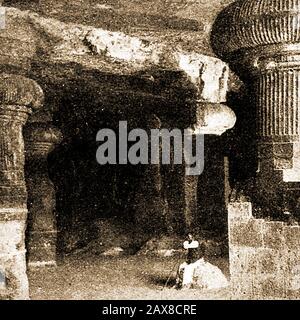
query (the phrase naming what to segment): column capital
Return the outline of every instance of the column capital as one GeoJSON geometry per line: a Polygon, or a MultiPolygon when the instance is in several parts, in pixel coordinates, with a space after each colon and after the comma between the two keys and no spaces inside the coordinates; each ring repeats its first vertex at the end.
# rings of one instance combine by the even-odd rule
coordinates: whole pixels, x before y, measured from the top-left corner
{"type": "Polygon", "coordinates": [[[300,171],[299,167],[300,159],[300,117],[299,108],[300,94],[299,90],[300,78],[300,7],[298,1],[288,0],[237,0],[222,11],[215,21],[212,31],[211,40],[214,51],[223,59],[228,62],[234,71],[249,85],[250,91],[253,95],[253,116],[256,116],[257,144],[258,163],[256,175],[258,204],[263,206],[263,211],[270,211],[270,215],[280,216],[282,212],[289,211],[298,214],[297,203],[296,199],[300,199],[300,171]],[[290,183],[296,183],[292,187],[290,183]]]}
{"type": "Polygon", "coordinates": [[[24,131],[24,136],[26,147],[26,156],[31,157],[46,157],[51,152],[55,145],[61,142],[62,138],[61,131],[50,123],[33,122],[25,126],[24,131]]]}
{"type": "Polygon", "coordinates": [[[14,109],[18,106],[26,107],[31,110],[35,110],[40,108],[42,106],[44,98],[44,94],[42,88],[33,80],[20,75],[1,73],[0,76],[0,105],[1,109],[4,109],[4,106],[15,106],[14,109]]]}
{"type": "Polygon", "coordinates": [[[211,43],[215,52],[224,60],[233,64],[238,63],[240,66],[241,60],[245,61],[241,64],[249,70],[262,69],[290,66],[295,63],[300,66],[300,27],[299,23],[300,15],[300,9],[298,1],[286,0],[276,0],[271,2],[268,0],[238,0],[233,3],[223,10],[217,18],[214,24],[211,37],[211,43]],[[273,58],[270,61],[269,57],[273,58]]]}
{"type": "Polygon", "coordinates": [[[196,106],[195,111],[195,116],[196,120],[191,129],[191,133],[194,134],[217,135],[221,135],[228,130],[233,128],[236,122],[236,116],[233,110],[224,104],[219,104],[207,103],[200,101],[195,101],[196,106]]]}
{"type": "Polygon", "coordinates": [[[4,205],[8,207],[23,206],[26,204],[26,190],[24,176],[24,143],[22,134],[23,126],[26,122],[28,116],[32,111],[41,107],[43,99],[43,92],[39,85],[34,81],[23,76],[11,74],[1,73],[0,76],[0,162],[0,204],[4,205]]]}

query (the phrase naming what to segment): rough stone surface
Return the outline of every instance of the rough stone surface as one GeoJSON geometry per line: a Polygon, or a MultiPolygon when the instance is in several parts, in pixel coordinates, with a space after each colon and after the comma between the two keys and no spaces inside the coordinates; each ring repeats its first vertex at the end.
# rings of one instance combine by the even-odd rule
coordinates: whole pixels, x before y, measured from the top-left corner
{"type": "Polygon", "coordinates": [[[29,266],[56,265],[56,250],[57,230],[55,204],[55,191],[54,186],[49,177],[47,158],[49,154],[61,140],[61,135],[60,131],[49,123],[33,123],[25,127],[24,131],[24,135],[26,151],[26,181],[28,193],[28,211],[29,209],[27,228],[27,236],[28,260],[29,266]]]}
{"type": "MultiPolygon", "coordinates": [[[[82,1],[41,1],[37,7],[21,3],[19,7],[30,11],[11,8],[6,9],[6,28],[0,35],[0,68],[31,76],[39,81],[44,89],[51,93],[46,97],[48,103],[54,95],[58,101],[61,124],[67,134],[65,155],[78,157],[67,164],[68,171],[63,174],[68,190],[64,196],[81,194],[83,200],[89,190],[80,180],[80,175],[94,174],[89,166],[90,162],[85,163],[81,154],[74,156],[74,150],[79,150],[78,145],[72,144],[74,140],[82,147],[91,136],[94,144],[94,128],[99,129],[99,123],[92,125],[87,121],[102,121],[101,125],[106,125],[101,112],[105,109],[107,118],[111,119],[111,112],[117,115],[114,120],[130,116],[126,108],[134,107],[134,112],[141,106],[151,106],[156,105],[160,112],[168,112],[177,119],[170,126],[178,124],[183,118],[172,108],[180,106],[192,119],[187,123],[196,127],[207,127],[206,133],[220,134],[234,125],[235,117],[231,110],[220,104],[225,102],[228,89],[229,71],[227,64],[212,56],[208,43],[208,35],[213,14],[220,7],[198,1],[185,1],[181,4],[173,1],[149,1],[150,9],[141,1],[124,1],[100,3],[91,0],[88,5],[82,1]],[[170,83],[165,75],[160,77],[160,73],[167,74],[171,71],[180,74],[178,78],[171,73],[174,82],[170,83]],[[202,9],[209,13],[209,18],[203,15],[202,9]],[[211,19],[204,27],[205,19],[211,19]],[[168,101],[168,109],[162,101],[168,101]],[[142,88],[136,86],[137,79],[142,88]],[[87,140],[81,140],[83,134],[87,140]],[[64,115],[63,108],[68,109],[64,115]],[[77,97],[79,91],[82,95],[77,97]]],[[[171,212],[163,217],[180,227],[182,212],[190,217],[195,216],[196,207],[195,202],[197,182],[185,181],[181,172],[175,175],[176,167],[167,171],[174,175],[164,183],[168,186],[167,205],[162,201],[160,167],[154,166],[138,173],[142,187],[137,192],[135,214],[127,210],[141,229],[148,223],[155,229],[160,226],[159,213],[171,212]],[[190,186],[193,192],[193,198],[184,197],[183,201],[174,201],[179,195],[183,195],[190,186]]],[[[54,258],[53,246],[56,238],[53,213],[54,189],[47,175],[47,165],[44,160],[34,168],[42,170],[28,178],[29,194],[30,223],[34,221],[34,232],[29,240],[30,252],[38,264],[51,262],[54,258]],[[37,197],[35,185],[43,193],[42,197],[37,197]],[[38,216],[43,213],[43,220],[38,216]]],[[[79,210],[85,224],[90,225],[89,216],[83,216],[87,211],[107,214],[124,208],[116,200],[116,185],[122,190],[122,174],[116,170],[113,177],[121,182],[113,185],[111,171],[107,170],[109,185],[105,186],[105,180],[98,169],[97,177],[105,188],[112,187],[113,200],[107,199],[98,191],[94,208],[82,201],[82,207],[65,201],[71,213],[67,218],[68,225],[82,229],[74,211],[79,210]],[[105,208],[105,203],[113,204],[114,208],[105,208]],[[99,200],[99,193],[104,198],[99,200]]],[[[2,94],[4,104],[14,103],[34,108],[40,104],[42,96],[40,88],[33,82],[24,82],[20,76],[14,76],[12,89],[6,94],[2,94]]],[[[33,149],[28,148],[27,156],[38,155],[40,151],[49,151],[50,134],[45,136],[40,131],[34,136],[37,140],[33,149]]],[[[17,173],[23,197],[20,202],[25,203],[26,193],[23,174],[23,145],[20,144],[20,166],[17,173]]],[[[79,230],[74,242],[80,246],[85,242],[85,231],[79,230]]],[[[107,249],[124,245],[122,236],[114,241],[119,243],[106,244],[107,249]]],[[[37,120],[52,119],[53,115],[42,113],[37,120]]],[[[5,93],[7,80],[3,78],[1,90],[5,93]]],[[[26,280],[20,275],[21,286],[26,287],[26,280]]],[[[24,275],[25,266],[20,263],[20,269],[24,275]]],[[[131,203],[126,194],[123,199],[131,203]]],[[[132,237],[127,237],[128,247],[132,237]]],[[[3,180],[7,177],[4,169],[3,180]]],[[[17,132],[21,136],[20,125],[17,132]]],[[[13,294],[18,293],[19,286],[13,294]]],[[[223,3],[216,1],[221,7],[223,3]]],[[[5,137],[7,132],[1,131],[5,137]]]]}
{"type": "MultiPolygon", "coordinates": [[[[22,25],[22,32],[27,34],[25,40],[30,33],[30,40],[24,43],[24,52],[18,52],[14,55],[14,59],[10,56],[8,48],[4,46],[3,50],[8,50],[3,55],[9,65],[17,65],[26,58],[27,62],[33,61],[45,64],[65,64],[76,63],[88,69],[97,69],[103,72],[118,74],[131,74],[151,69],[171,69],[184,71],[192,83],[201,87],[199,98],[202,100],[217,103],[226,101],[227,84],[229,71],[227,65],[218,59],[202,54],[206,51],[198,47],[184,48],[180,39],[172,44],[166,39],[160,36],[148,38],[142,35],[133,35],[118,31],[114,31],[98,28],[93,25],[84,24],[66,23],[57,19],[43,16],[31,11],[22,11],[15,8],[7,8],[6,12],[7,16],[6,31],[12,40],[12,46],[19,50],[19,43],[14,35],[19,33],[20,25],[22,25]],[[31,54],[27,55],[30,47],[31,54]]],[[[5,43],[5,35],[0,40],[5,43]]]]}
{"type": "Polygon", "coordinates": [[[26,272],[25,245],[24,239],[26,224],[26,217],[27,209],[1,209],[0,211],[0,263],[1,275],[4,280],[0,288],[0,299],[27,299],[29,295],[28,282],[26,272]],[[16,215],[19,215],[19,220],[15,220],[16,215]]]}
{"type": "Polygon", "coordinates": [[[300,41],[298,20],[300,16],[299,7],[292,1],[275,0],[271,3],[267,0],[247,0],[243,1],[235,1],[220,13],[216,19],[212,31],[211,42],[217,55],[230,63],[231,67],[244,81],[255,98],[253,111],[256,121],[256,126],[258,157],[258,169],[256,174],[257,190],[253,203],[266,216],[277,218],[285,211],[289,211],[298,218],[299,210],[295,204],[300,194],[300,186],[299,165],[300,161],[299,144],[300,133],[299,126],[299,68],[299,55],[297,49],[300,41]]]}
{"type": "Polygon", "coordinates": [[[251,203],[229,203],[228,213],[229,215],[229,247],[230,267],[231,283],[232,291],[237,299],[270,299],[274,298],[291,299],[300,298],[300,272],[299,259],[300,255],[299,244],[299,238],[300,226],[274,221],[267,221],[263,219],[255,219],[251,214],[251,203]]]}
{"type": "Polygon", "coordinates": [[[50,0],[41,0],[38,4],[27,1],[6,1],[13,6],[17,6],[23,9],[30,9],[42,15],[60,20],[69,23],[76,23],[95,26],[97,28],[105,29],[115,31],[120,31],[132,34],[142,35],[154,38],[159,36],[168,39],[172,43],[176,43],[180,41],[188,50],[195,47],[209,50],[209,35],[212,24],[219,11],[233,0],[184,0],[180,1],[174,0],[148,0],[146,6],[143,0],[120,0],[116,1],[112,0],[105,0],[101,1],[97,0],[82,1],[74,0],[59,0],[54,2],[50,0]]]}
{"type": "Polygon", "coordinates": [[[212,264],[201,259],[200,261],[195,263],[196,265],[193,276],[193,280],[192,287],[204,290],[210,290],[223,288],[228,287],[229,283],[227,279],[220,269],[216,266],[212,265],[212,264]]]}
{"type": "Polygon", "coordinates": [[[1,74],[0,97],[0,196],[0,268],[4,274],[6,284],[1,290],[0,296],[6,299],[28,299],[28,284],[26,272],[25,249],[25,233],[27,213],[26,204],[27,195],[25,181],[24,170],[25,158],[24,154],[23,127],[32,109],[39,108],[43,97],[43,92],[36,82],[26,77],[7,74],[1,74]]]}

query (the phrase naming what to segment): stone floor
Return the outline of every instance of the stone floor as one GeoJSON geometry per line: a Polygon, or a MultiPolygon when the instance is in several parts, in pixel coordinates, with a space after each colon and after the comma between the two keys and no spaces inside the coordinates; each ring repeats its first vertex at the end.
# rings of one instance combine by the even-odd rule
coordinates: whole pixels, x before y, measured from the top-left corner
{"type": "MultiPolygon", "coordinates": [[[[174,257],[157,258],[142,256],[111,257],[91,256],[69,256],[59,263],[58,268],[38,269],[29,271],[30,291],[31,299],[36,300],[46,300],[50,299],[69,300],[82,300],[89,299],[93,300],[108,299],[136,299],[141,300],[146,299],[157,300],[164,299],[168,300],[177,299],[181,300],[188,299],[198,300],[203,299],[230,299],[229,289],[225,289],[214,291],[203,292],[200,290],[176,290],[171,288],[172,283],[174,283],[175,271],[179,259],[174,257]],[[171,272],[172,275],[166,288],[165,284],[171,272]]],[[[225,259],[210,259],[209,262],[213,263],[222,269],[225,275],[228,276],[228,261],[225,259]]]]}

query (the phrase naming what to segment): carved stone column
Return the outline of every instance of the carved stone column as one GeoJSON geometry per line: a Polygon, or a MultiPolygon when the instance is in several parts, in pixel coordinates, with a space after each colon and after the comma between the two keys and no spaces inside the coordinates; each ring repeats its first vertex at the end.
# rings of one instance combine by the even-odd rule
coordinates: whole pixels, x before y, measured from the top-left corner
{"type": "Polygon", "coordinates": [[[212,44],[215,50],[222,58],[230,63],[232,68],[251,88],[256,100],[255,105],[249,105],[253,110],[253,115],[257,120],[258,163],[257,186],[259,193],[255,202],[261,208],[265,215],[278,217],[286,210],[300,216],[300,212],[296,212],[297,200],[300,196],[300,116],[299,109],[300,93],[299,89],[300,81],[300,8],[297,1],[285,0],[277,0],[272,2],[265,0],[244,0],[235,2],[221,13],[215,24],[212,36],[212,44]]]}
{"type": "Polygon", "coordinates": [[[255,102],[251,104],[249,98],[249,108],[253,108],[253,117],[256,117],[258,162],[256,180],[256,187],[250,202],[242,198],[228,204],[229,246],[230,270],[233,294],[240,298],[300,298],[299,281],[300,274],[299,263],[299,227],[292,218],[285,222],[273,221],[269,219],[257,219],[268,217],[279,219],[288,212],[299,219],[300,175],[300,86],[300,10],[299,1],[285,0],[240,0],[235,2],[220,14],[215,23],[212,35],[212,44],[216,52],[225,60],[229,62],[232,68],[244,81],[252,91],[255,102]]]}
{"type": "MultiPolygon", "coordinates": [[[[181,65],[185,72],[181,71],[164,71],[163,76],[163,81],[157,83],[160,87],[167,86],[162,92],[162,96],[166,96],[170,102],[170,112],[164,117],[162,127],[171,130],[178,127],[182,132],[182,137],[185,128],[194,141],[197,135],[212,135],[219,136],[234,126],[236,121],[236,117],[233,111],[229,107],[225,105],[228,88],[229,69],[227,64],[220,60],[209,56],[183,54],[180,59],[181,65]]],[[[163,181],[167,204],[166,208],[168,212],[170,231],[174,230],[176,234],[184,233],[188,230],[195,232],[202,229],[199,219],[198,201],[200,207],[207,208],[206,203],[199,200],[199,188],[205,190],[210,182],[201,180],[203,182],[199,187],[199,177],[202,172],[197,175],[186,175],[186,162],[181,165],[163,166],[163,181]]],[[[195,156],[195,143],[193,143],[193,153],[195,156]]],[[[222,149],[218,155],[222,158],[222,149]]],[[[219,203],[215,206],[223,207],[219,203]]],[[[206,139],[204,136],[204,149],[206,139]]],[[[204,155],[198,154],[198,158],[204,155]]],[[[211,158],[205,159],[211,162],[211,158]]],[[[224,184],[220,188],[224,188],[224,184]]]]}
{"type": "Polygon", "coordinates": [[[27,197],[24,174],[24,145],[22,132],[22,128],[32,110],[39,107],[43,98],[43,93],[41,88],[32,80],[21,76],[5,74],[0,74],[0,275],[0,299],[27,299],[29,295],[28,288],[28,282],[26,272],[25,247],[25,234],[27,211],[27,197]]]}
{"type": "Polygon", "coordinates": [[[48,173],[48,166],[47,159],[48,155],[53,149],[55,145],[60,142],[61,138],[60,131],[49,123],[38,123],[34,122],[25,127],[24,133],[26,154],[26,180],[28,191],[28,208],[29,212],[28,216],[27,237],[28,263],[29,267],[50,266],[56,266],[56,251],[57,231],[55,211],[55,192],[53,184],[50,179],[48,173]]]}
{"type": "MultiPolygon", "coordinates": [[[[225,210],[226,200],[224,195],[226,182],[224,174],[225,167],[223,150],[220,146],[220,136],[228,130],[234,127],[236,120],[235,113],[227,106],[223,102],[224,97],[217,98],[215,95],[210,98],[214,103],[201,100],[196,102],[196,121],[191,132],[195,139],[198,134],[204,135],[203,156],[204,162],[204,168],[203,173],[195,176],[185,176],[186,205],[186,216],[189,222],[188,225],[191,229],[214,232],[226,230],[226,214],[225,210]],[[207,222],[203,224],[204,220],[209,221],[209,228],[207,222]],[[199,201],[199,209],[196,208],[199,201]]],[[[219,85],[220,93],[228,87],[219,85]]],[[[213,83],[208,81],[205,85],[208,86],[213,83]]],[[[222,80],[221,76],[218,80],[222,80]]]]}

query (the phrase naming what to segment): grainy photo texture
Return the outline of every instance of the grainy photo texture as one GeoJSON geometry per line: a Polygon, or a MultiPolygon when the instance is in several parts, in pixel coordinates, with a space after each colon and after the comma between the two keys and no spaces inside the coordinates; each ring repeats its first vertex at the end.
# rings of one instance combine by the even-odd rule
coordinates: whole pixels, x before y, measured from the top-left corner
{"type": "Polygon", "coordinates": [[[0,2],[0,300],[173,300],[300,299],[300,0],[293,0],[13,0],[0,2]]]}

